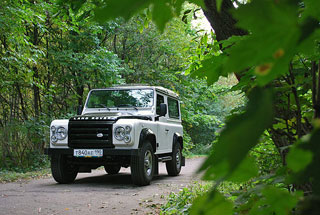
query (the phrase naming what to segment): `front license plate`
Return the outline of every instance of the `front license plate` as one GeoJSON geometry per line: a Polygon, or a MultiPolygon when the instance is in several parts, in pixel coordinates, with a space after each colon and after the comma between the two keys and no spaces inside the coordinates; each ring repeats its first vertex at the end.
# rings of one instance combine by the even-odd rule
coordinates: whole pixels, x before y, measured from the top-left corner
{"type": "Polygon", "coordinates": [[[74,157],[102,157],[103,155],[103,150],[101,149],[74,149],[74,157]]]}

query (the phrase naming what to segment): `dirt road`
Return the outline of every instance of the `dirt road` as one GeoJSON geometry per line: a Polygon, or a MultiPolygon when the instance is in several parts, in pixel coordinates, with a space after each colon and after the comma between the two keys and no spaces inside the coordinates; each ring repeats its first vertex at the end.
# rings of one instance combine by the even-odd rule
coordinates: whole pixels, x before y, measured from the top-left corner
{"type": "Polygon", "coordinates": [[[182,188],[196,180],[200,177],[194,174],[203,161],[203,158],[186,159],[186,165],[182,170],[180,176],[174,177],[167,176],[165,165],[161,163],[159,169],[159,176],[156,176],[151,185],[142,187],[134,186],[131,181],[130,169],[122,168],[118,175],[108,175],[102,170],[95,170],[92,174],[83,173],[79,173],[74,184],[62,185],[58,184],[51,178],[4,184],[0,184],[0,214],[59,214],[105,214],[109,215],[116,214],[157,214],[156,205],[165,202],[165,197],[171,192],[177,192],[182,188]]]}

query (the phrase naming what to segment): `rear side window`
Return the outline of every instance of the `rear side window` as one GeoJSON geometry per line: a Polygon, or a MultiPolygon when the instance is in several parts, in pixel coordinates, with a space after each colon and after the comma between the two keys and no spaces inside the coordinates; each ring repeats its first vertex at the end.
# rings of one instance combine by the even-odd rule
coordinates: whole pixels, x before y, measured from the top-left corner
{"type": "Polygon", "coordinates": [[[157,96],[156,101],[157,99],[156,104],[156,114],[158,114],[159,116],[160,112],[160,104],[163,103],[164,103],[164,96],[157,94],[157,96]]]}
{"type": "Polygon", "coordinates": [[[168,101],[169,117],[172,118],[179,118],[179,104],[177,100],[173,99],[168,97],[168,101]]]}

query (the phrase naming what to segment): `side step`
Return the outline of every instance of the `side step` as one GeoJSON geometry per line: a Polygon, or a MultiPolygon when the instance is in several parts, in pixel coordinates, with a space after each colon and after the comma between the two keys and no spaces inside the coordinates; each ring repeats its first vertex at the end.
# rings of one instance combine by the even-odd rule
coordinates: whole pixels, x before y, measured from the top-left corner
{"type": "Polygon", "coordinates": [[[158,158],[159,163],[160,162],[164,162],[172,160],[172,156],[164,156],[166,157],[162,157],[158,158]]]}

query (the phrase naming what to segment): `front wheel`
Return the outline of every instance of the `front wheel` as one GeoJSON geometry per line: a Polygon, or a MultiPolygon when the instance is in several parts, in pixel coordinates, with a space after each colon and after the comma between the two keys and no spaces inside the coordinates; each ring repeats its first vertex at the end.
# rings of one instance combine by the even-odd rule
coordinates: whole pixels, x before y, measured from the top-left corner
{"type": "Polygon", "coordinates": [[[51,167],[52,175],[56,182],[63,184],[72,183],[75,179],[78,173],[78,167],[70,163],[65,155],[58,154],[56,155],[52,155],[51,162],[51,167]]]}
{"type": "Polygon", "coordinates": [[[176,176],[180,174],[182,163],[182,155],[181,148],[180,144],[175,144],[173,149],[172,156],[172,160],[166,162],[166,167],[168,174],[168,175],[172,176],[176,176]]]}
{"type": "Polygon", "coordinates": [[[149,142],[145,142],[142,147],[140,156],[132,156],[131,159],[131,176],[134,184],[141,186],[149,185],[153,177],[154,171],[154,166],[155,159],[153,149],[150,143],[149,142]]]}

